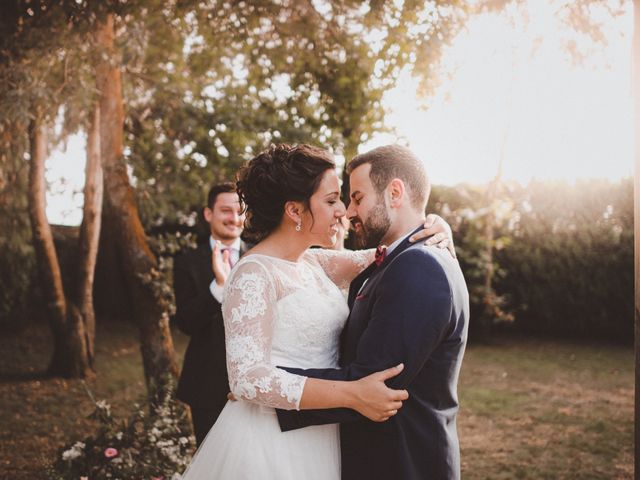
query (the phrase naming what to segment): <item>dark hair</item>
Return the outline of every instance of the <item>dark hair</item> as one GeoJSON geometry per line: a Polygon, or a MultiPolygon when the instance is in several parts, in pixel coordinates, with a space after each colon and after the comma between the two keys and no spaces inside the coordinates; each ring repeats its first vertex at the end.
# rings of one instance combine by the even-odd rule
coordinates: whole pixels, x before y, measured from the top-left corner
{"type": "Polygon", "coordinates": [[[225,183],[216,184],[212,186],[208,193],[207,198],[207,207],[213,210],[218,194],[225,193],[236,192],[236,187],[234,183],[230,182],[223,182],[225,183]]]}
{"type": "Polygon", "coordinates": [[[237,191],[246,210],[245,228],[242,237],[253,242],[258,242],[275,230],[282,220],[285,203],[289,201],[300,201],[309,207],[309,199],[317,189],[325,172],[335,167],[332,154],[326,150],[303,144],[299,145],[275,144],[252,159],[238,172],[237,191]]]}
{"type": "Polygon", "coordinates": [[[400,178],[408,187],[408,193],[412,206],[418,210],[424,210],[427,204],[431,188],[424,164],[408,148],[398,145],[389,145],[376,148],[366,153],[355,156],[348,164],[347,170],[349,174],[358,167],[365,164],[371,164],[369,177],[377,194],[382,195],[383,191],[394,178],[400,178]]]}

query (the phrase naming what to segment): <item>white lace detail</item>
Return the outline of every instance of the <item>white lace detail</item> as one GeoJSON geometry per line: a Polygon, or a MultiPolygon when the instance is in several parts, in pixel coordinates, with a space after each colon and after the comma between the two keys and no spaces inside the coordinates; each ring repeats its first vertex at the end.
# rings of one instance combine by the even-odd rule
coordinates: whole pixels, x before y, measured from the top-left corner
{"type": "Polygon", "coordinates": [[[264,315],[267,306],[264,294],[266,291],[266,278],[256,273],[245,273],[239,277],[232,288],[240,290],[241,298],[241,302],[238,306],[231,309],[231,322],[235,323],[242,321],[244,317],[252,319],[259,315],[264,315]]]}
{"type": "Polygon", "coordinates": [[[236,397],[275,408],[298,409],[306,378],[275,368],[279,365],[305,368],[337,366],[340,333],[348,314],[348,309],[340,292],[324,273],[317,263],[306,257],[297,263],[257,254],[250,254],[238,262],[226,284],[223,305],[226,339],[227,359],[230,387],[236,397]]]}
{"type": "Polygon", "coordinates": [[[361,250],[362,251],[340,250],[340,251],[319,248],[307,250],[307,256],[315,259],[326,274],[342,291],[347,290],[352,280],[370,264],[374,261],[375,255],[375,249],[361,250]]]}

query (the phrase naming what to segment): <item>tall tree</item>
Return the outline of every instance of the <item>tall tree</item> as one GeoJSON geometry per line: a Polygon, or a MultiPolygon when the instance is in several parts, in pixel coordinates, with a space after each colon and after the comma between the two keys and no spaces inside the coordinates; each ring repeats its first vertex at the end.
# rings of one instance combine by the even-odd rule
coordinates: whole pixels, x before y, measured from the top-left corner
{"type": "MultiPolygon", "coordinates": [[[[47,155],[47,138],[46,127],[40,114],[36,112],[29,128],[30,147],[29,200],[29,210],[33,234],[33,241],[39,269],[41,289],[47,303],[47,310],[53,335],[54,345],[53,355],[49,367],[49,374],[73,377],[86,377],[94,375],[93,362],[93,333],[95,321],[91,296],[93,284],[92,280],[97,250],[95,225],[99,223],[99,218],[86,218],[83,224],[79,245],[81,252],[81,280],[78,294],[72,300],[65,295],[59,263],[50,226],[46,216],[45,162],[47,155]]],[[[87,198],[95,204],[101,202],[101,196],[91,195],[87,198]]],[[[88,180],[88,189],[96,190],[95,178],[88,180]]],[[[99,206],[88,204],[84,210],[94,209],[99,206]]],[[[102,188],[100,183],[97,189],[102,188]]]]}
{"type": "Polygon", "coordinates": [[[87,358],[88,365],[94,370],[95,318],[95,312],[93,300],[94,279],[101,225],[103,197],[103,172],[101,163],[100,140],[100,105],[96,104],[90,116],[90,121],[87,134],[87,156],[85,172],[83,218],[80,230],[80,235],[78,248],[80,252],[79,271],[74,301],[73,305],[78,305],[74,313],[74,328],[83,335],[83,350],[82,355],[87,358]]]}
{"type": "Polygon", "coordinates": [[[157,275],[157,260],[149,248],[139,216],[123,155],[123,139],[124,117],[121,74],[116,58],[114,14],[108,14],[97,30],[97,45],[103,53],[96,67],[96,75],[100,97],[100,151],[104,169],[105,197],[108,213],[109,231],[115,236],[118,252],[125,271],[127,284],[133,295],[136,321],[140,330],[141,347],[146,381],[152,400],[164,392],[170,376],[177,374],[172,339],[169,329],[167,312],[160,297],[153,287],[152,279],[157,275]]]}
{"type": "MultiPolygon", "coordinates": [[[[40,286],[47,303],[47,309],[54,340],[54,349],[49,368],[50,374],[77,377],[93,376],[93,306],[87,296],[76,292],[65,292],[50,227],[45,213],[45,164],[49,143],[47,134],[63,98],[78,84],[68,77],[74,61],[73,49],[75,34],[69,33],[68,16],[64,10],[50,11],[45,4],[32,5],[27,2],[11,2],[6,11],[10,14],[2,19],[3,46],[0,58],[0,75],[7,80],[2,86],[2,97],[9,105],[3,111],[0,120],[4,127],[13,126],[12,132],[17,140],[23,135],[29,136],[29,215],[39,272],[40,286]],[[20,127],[29,124],[28,133],[20,127]]],[[[82,252],[81,273],[83,291],[91,291],[96,249],[91,243],[96,220],[86,219],[79,245],[82,252]]],[[[88,175],[88,188],[92,185],[93,178],[88,175]]]]}
{"type": "Polygon", "coordinates": [[[40,115],[37,112],[30,125],[29,134],[31,160],[29,178],[29,211],[33,236],[33,244],[35,249],[43,293],[47,306],[54,343],[54,352],[50,367],[51,373],[65,373],[65,359],[70,358],[70,344],[66,327],[67,321],[67,306],[62,283],[62,278],[51,230],[46,215],[46,200],[45,165],[47,146],[47,139],[46,128],[40,115]]]}
{"type": "Polygon", "coordinates": [[[84,12],[79,2],[25,2],[17,0],[3,5],[1,28],[3,34],[0,61],[0,71],[3,106],[0,122],[7,131],[11,131],[16,145],[24,133],[19,125],[29,124],[30,152],[30,174],[29,203],[34,245],[37,255],[42,290],[49,302],[49,314],[54,340],[54,352],[49,369],[52,374],[79,377],[92,376],[94,372],[95,317],[92,294],[101,215],[103,182],[100,158],[99,106],[95,102],[95,79],[91,67],[90,57],[91,19],[98,18],[98,12],[80,21],[79,13],[84,12]],[[84,214],[77,247],[79,252],[75,282],[66,293],[60,278],[60,269],[45,211],[44,164],[48,147],[61,139],[47,140],[47,131],[56,120],[63,105],[65,114],[62,137],[81,128],[87,130],[87,153],[84,214]]]}

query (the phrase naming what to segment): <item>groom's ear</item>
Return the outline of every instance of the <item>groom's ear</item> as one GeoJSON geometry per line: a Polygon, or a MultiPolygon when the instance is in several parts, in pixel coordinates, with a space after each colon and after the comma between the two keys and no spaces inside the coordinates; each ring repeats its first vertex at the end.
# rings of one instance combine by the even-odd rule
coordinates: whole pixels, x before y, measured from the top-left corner
{"type": "Polygon", "coordinates": [[[389,200],[389,207],[396,208],[402,206],[405,197],[407,192],[404,182],[400,178],[395,178],[390,181],[387,187],[387,191],[389,200]]]}
{"type": "Polygon", "coordinates": [[[208,207],[204,207],[202,211],[203,217],[207,223],[211,222],[212,215],[213,213],[212,209],[208,207]]]}

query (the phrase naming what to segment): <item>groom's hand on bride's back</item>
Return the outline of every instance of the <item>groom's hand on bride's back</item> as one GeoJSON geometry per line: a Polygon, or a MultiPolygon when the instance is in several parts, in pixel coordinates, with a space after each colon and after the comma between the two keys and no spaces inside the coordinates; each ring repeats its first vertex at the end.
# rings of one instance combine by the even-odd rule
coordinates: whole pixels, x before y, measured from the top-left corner
{"type": "Polygon", "coordinates": [[[355,387],[354,392],[354,404],[350,407],[369,419],[376,422],[382,422],[397,414],[398,410],[402,407],[402,402],[409,397],[407,390],[397,390],[391,389],[386,386],[385,381],[396,376],[402,372],[405,365],[401,364],[382,371],[374,373],[353,382],[355,387]]]}
{"type": "Polygon", "coordinates": [[[416,233],[408,239],[413,243],[426,238],[425,245],[430,246],[434,245],[440,248],[447,248],[455,260],[456,256],[451,227],[442,217],[435,214],[428,214],[424,225],[424,229],[416,233]]]}

